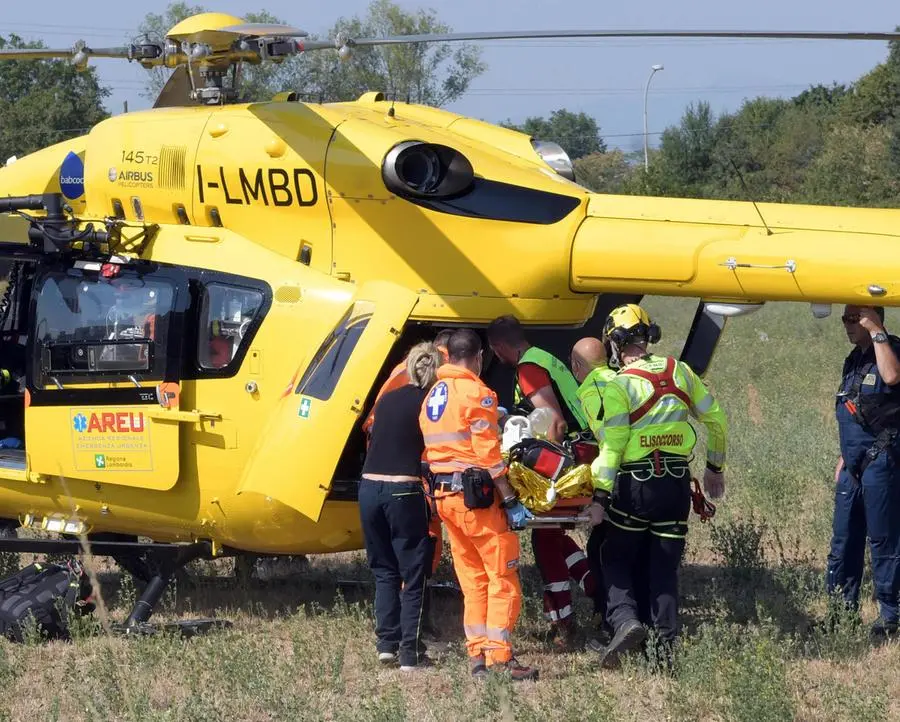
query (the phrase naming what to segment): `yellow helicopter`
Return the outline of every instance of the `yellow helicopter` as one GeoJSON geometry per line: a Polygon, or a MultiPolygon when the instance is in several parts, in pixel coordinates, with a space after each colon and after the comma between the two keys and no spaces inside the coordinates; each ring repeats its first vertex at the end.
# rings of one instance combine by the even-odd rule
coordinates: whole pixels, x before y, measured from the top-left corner
{"type": "Polygon", "coordinates": [[[647,294],[697,297],[698,310],[682,356],[703,373],[728,316],[748,313],[769,300],[900,305],[900,211],[598,195],[577,184],[568,155],[556,144],[435,108],[393,102],[373,91],[352,102],[307,104],[288,91],[262,103],[235,104],[241,68],[331,47],[348,59],[356,47],[384,44],[549,37],[750,37],[897,40],[900,33],[586,31],[479,33],[306,41],[307,33],[287,26],[245,23],[230,15],[205,12],[175,25],[164,40],[118,48],[0,50],[0,59],[68,58],[82,68],[91,57],[119,58],[174,70],[153,109],[111,117],[83,136],[22,157],[0,170],[1,257],[11,263],[9,286],[0,306],[3,367],[18,357],[25,388],[1,395],[7,436],[24,438],[24,449],[0,449],[0,515],[27,528],[58,533],[60,539],[0,538],[0,550],[59,551],[88,534],[96,552],[127,560],[149,550],[159,563],[128,624],[145,623],[173,571],[193,558],[231,554],[310,554],[362,547],[355,492],[365,446],[360,427],[382,379],[410,345],[447,325],[481,326],[510,312],[539,329],[545,346],[567,351],[576,335],[595,331],[612,304],[647,294]],[[880,248],[876,262],[851,251],[861,242],[880,248]]]}

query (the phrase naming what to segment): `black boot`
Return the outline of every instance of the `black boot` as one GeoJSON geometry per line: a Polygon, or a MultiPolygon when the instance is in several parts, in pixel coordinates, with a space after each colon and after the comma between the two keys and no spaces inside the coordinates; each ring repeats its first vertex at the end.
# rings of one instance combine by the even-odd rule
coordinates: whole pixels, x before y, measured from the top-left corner
{"type": "Polygon", "coordinates": [[[896,621],[890,622],[885,621],[880,618],[870,627],[870,641],[875,644],[881,643],[898,638],[898,624],[896,621]]]}

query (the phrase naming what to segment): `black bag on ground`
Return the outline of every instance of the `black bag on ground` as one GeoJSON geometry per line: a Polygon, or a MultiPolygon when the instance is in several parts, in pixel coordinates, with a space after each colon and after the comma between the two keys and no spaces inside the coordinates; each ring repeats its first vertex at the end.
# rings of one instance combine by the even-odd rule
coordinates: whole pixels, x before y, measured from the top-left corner
{"type": "Polygon", "coordinates": [[[34,563],[0,581],[0,635],[15,642],[23,642],[24,635],[30,624],[36,624],[44,638],[69,640],[68,613],[85,614],[93,610],[94,606],[90,601],[92,590],[90,579],[79,562],[73,560],[65,565],[50,563],[34,563]]]}

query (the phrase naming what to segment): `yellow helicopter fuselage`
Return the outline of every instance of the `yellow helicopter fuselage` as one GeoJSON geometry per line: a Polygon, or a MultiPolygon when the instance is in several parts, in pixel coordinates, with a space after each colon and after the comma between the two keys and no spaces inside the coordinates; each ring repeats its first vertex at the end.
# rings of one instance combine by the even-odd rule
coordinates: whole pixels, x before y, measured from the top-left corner
{"type": "MultiPolygon", "coordinates": [[[[234,106],[161,109],[112,117],[81,138],[29,155],[0,171],[0,195],[62,192],[80,220],[114,218],[124,226],[116,258],[49,255],[37,263],[27,336],[26,449],[21,464],[0,465],[0,516],[16,516],[35,527],[132,533],[163,541],[213,540],[216,545],[263,553],[312,553],[361,547],[357,507],[333,480],[352,475],[360,446],[359,424],[397,340],[415,324],[483,324],[506,312],[538,326],[575,328],[592,317],[601,293],[676,295],[740,303],[780,300],[900,304],[900,211],[721,202],[596,195],[558,175],[536,152],[528,136],[433,108],[389,103],[373,93],[353,103],[318,105],[284,101],[234,106]],[[433,171],[428,162],[460,156],[471,166],[471,181],[442,196],[408,194],[389,179],[398,147],[413,141],[437,149],[436,155],[407,156],[404,172],[419,179],[433,171]],[[878,250],[865,257],[857,251],[862,243],[878,250]],[[81,184],[71,170],[83,166],[81,184]]],[[[3,226],[9,241],[23,229],[3,226]]]]}

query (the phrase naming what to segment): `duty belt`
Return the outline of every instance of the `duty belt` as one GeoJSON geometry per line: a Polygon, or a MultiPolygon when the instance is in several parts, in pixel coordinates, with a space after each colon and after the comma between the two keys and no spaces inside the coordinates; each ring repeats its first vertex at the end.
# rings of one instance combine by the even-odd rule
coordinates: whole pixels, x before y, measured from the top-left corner
{"type": "Polygon", "coordinates": [[[438,473],[433,475],[433,490],[435,491],[439,489],[443,491],[456,492],[462,491],[463,487],[462,480],[462,473],[457,471],[450,473],[438,473]]]}
{"type": "Polygon", "coordinates": [[[655,450],[648,457],[635,461],[622,463],[619,468],[619,474],[630,474],[635,481],[644,482],[654,478],[672,477],[677,478],[682,478],[690,475],[689,457],[655,450]]]}
{"type": "Polygon", "coordinates": [[[883,429],[876,437],[876,441],[865,453],[859,466],[858,473],[854,474],[849,468],[847,472],[858,481],[861,482],[866,469],[882,452],[893,455],[892,448],[895,441],[898,435],[898,429],[883,429]]]}

